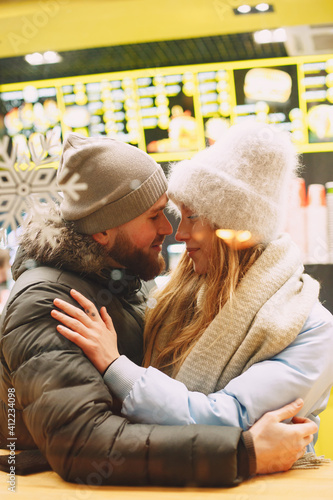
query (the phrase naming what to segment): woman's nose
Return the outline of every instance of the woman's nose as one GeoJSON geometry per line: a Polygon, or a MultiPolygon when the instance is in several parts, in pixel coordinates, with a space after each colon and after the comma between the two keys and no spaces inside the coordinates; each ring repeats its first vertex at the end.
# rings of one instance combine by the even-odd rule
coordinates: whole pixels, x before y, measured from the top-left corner
{"type": "Polygon", "coordinates": [[[176,241],[185,241],[189,239],[190,237],[190,233],[185,226],[186,225],[182,222],[181,221],[177,229],[175,236],[176,241]]]}

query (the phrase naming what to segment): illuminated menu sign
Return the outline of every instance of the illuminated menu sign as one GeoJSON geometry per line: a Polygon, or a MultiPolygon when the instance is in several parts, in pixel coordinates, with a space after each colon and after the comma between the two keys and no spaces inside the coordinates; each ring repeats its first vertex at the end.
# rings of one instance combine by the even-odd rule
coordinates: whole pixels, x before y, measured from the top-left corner
{"type": "Polygon", "coordinates": [[[194,96],[197,86],[195,76],[192,72],[182,73],[141,77],[136,80],[141,120],[147,152],[154,153],[194,152],[200,149],[201,128],[195,113],[194,96]]]}
{"type": "Polygon", "coordinates": [[[79,132],[85,135],[94,136],[102,135],[115,136],[119,139],[137,146],[140,141],[138,106],[136,91],[134,84],[134,80],[130,78],[126,78],[122,80],[117,79],[112,81],[105,79],[98,81],[86,83],[78,82],[72,85],[63,85],[61,88],[64,108],[63,121],[66,128],[72,130],[79,132]]]}
{"type": "Polygon", "coordinates": [[[38,88],[28,84],[21,90],[9,91],[1,93],[1,97],[8,111],[4,119],[4,122],[9,135],[13,136],[20,133],[28,136],[34,132],[40,132],[44,133],[50,128],[55,126],[60,123],[60,111],[57,104],[56,91],[55,87],[38,88]]]}
{"type": "Polygon", "coordinates": [[[0,96],[6,110],[5,121],[6,132],[17,142],[24,142],[32,134],[40,132],[44,134],[55,129],[59,137],[69,131],[74,131],[87,136],[105,136],[114,137],[143,149],[160,161],[176,160],[190,157],[197,151],[221,136],[230,125],[245,120],[254,120],[273,124],[290,132],[299,152],[333,150],[333,55],[296,58],[286,58],[168,68],[161,68],[67,78],[44,81],[4,85],[0,87],[0,96]]]}
{"type": "Polygon", "coordinates": [[[200,97],[200,108],[204,126],[206,143],[210,144],[216,140],[230,125],[233,106],[233,81],[232,72],[222,69],[214,71],[203,71],[198,73],[198,86],[200,97]]]}
{"type": "Polygon", "coordinates": [[[41,133],[48,139],[52,131],[52,139],[54,151],[61,151],[61,112],[58,106],[57,91],[54,86],[46,87],[39,87],[30,84],[26,84],[20,88],[1,92],[0,96],[7,111],[3,121],[6,128],[6,133],[12,137],[14,146],[17,147],[17,157],[23,157],[25,156],[30,157],[28,142],[37,150],[41,147],[39,137],[41,133]]]}
{"type": "Polygon", "coordinates": [[[308,143],[333,142],[333,59],[325,61],[304,63],[300,65],[301,81],[300,80],[301,97],[306,107],[308,143]]]}
{"type": "Polygon", "coordinates": [[[239,69],[234,72],[236,94],[235,121],[250,117],[262,121],[275,124],[293,133],[295,142],[304,142],[304,136],[297,135],[298,129],[295,120],[300,117],[302,113],[299,107],[299,103],[297,83],[297,65],[289,65],[287,66],[279,66],[269,67],[265,66],[247,69],[239,69]]]}

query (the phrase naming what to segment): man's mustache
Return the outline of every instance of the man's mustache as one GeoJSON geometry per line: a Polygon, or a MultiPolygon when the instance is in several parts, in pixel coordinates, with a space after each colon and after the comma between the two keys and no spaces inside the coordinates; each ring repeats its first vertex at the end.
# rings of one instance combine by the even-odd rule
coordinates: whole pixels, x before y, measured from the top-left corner
{"type": "Polygon", "coordinates": [[[151,246],[160,245],[162,245],[165,239],[165,237],[160,238],[155,240],[154,241],[151,246]]]}

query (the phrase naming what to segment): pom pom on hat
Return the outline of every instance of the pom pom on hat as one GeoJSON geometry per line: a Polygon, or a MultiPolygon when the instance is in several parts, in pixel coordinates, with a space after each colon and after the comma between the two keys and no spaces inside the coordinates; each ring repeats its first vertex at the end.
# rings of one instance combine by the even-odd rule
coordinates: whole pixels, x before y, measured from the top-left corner
{"type": "Polygon", "coordinates": [[[215,144],[201,151],[190,160],[185,160],[172,165],[169,177],[168,195],[175,203],[184,205],[219,228],[240,231],[250,231],[253,237],[259,242],[267,243],[276,238],[281,231],[285,220],[290,183],[296,172],[298,164],[297,155],[288,132],[280,131],[275,126],[249,121],[245,121],[231,127],[215,144]]]}

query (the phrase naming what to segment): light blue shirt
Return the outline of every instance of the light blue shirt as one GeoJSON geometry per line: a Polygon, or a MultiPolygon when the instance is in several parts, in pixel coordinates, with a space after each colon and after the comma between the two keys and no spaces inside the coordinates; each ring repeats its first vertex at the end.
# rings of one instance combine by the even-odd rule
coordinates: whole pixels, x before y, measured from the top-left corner
{"type": "Polygon", "coordinates": [[[228,383],[223,390],[207,395],[189,391],[184,384],[169,377],[153,367],[145,368],[139,367],[122,355],[109,368],[103,378],[111,392],[123,401],[122,414],[134,422],[163,424],[168,425],[201,424],[238,426],[245,430],[249,429],[264,413],[281,407],[300,397],[304,400],[304,405],[298,416],[306,416],[319,424],[318,414],[326,407],[333,380],[333,315],[318,302],[314,307],[297,338],[285,349],[270,359],[254,364],[245,372],[228,383]]]}

